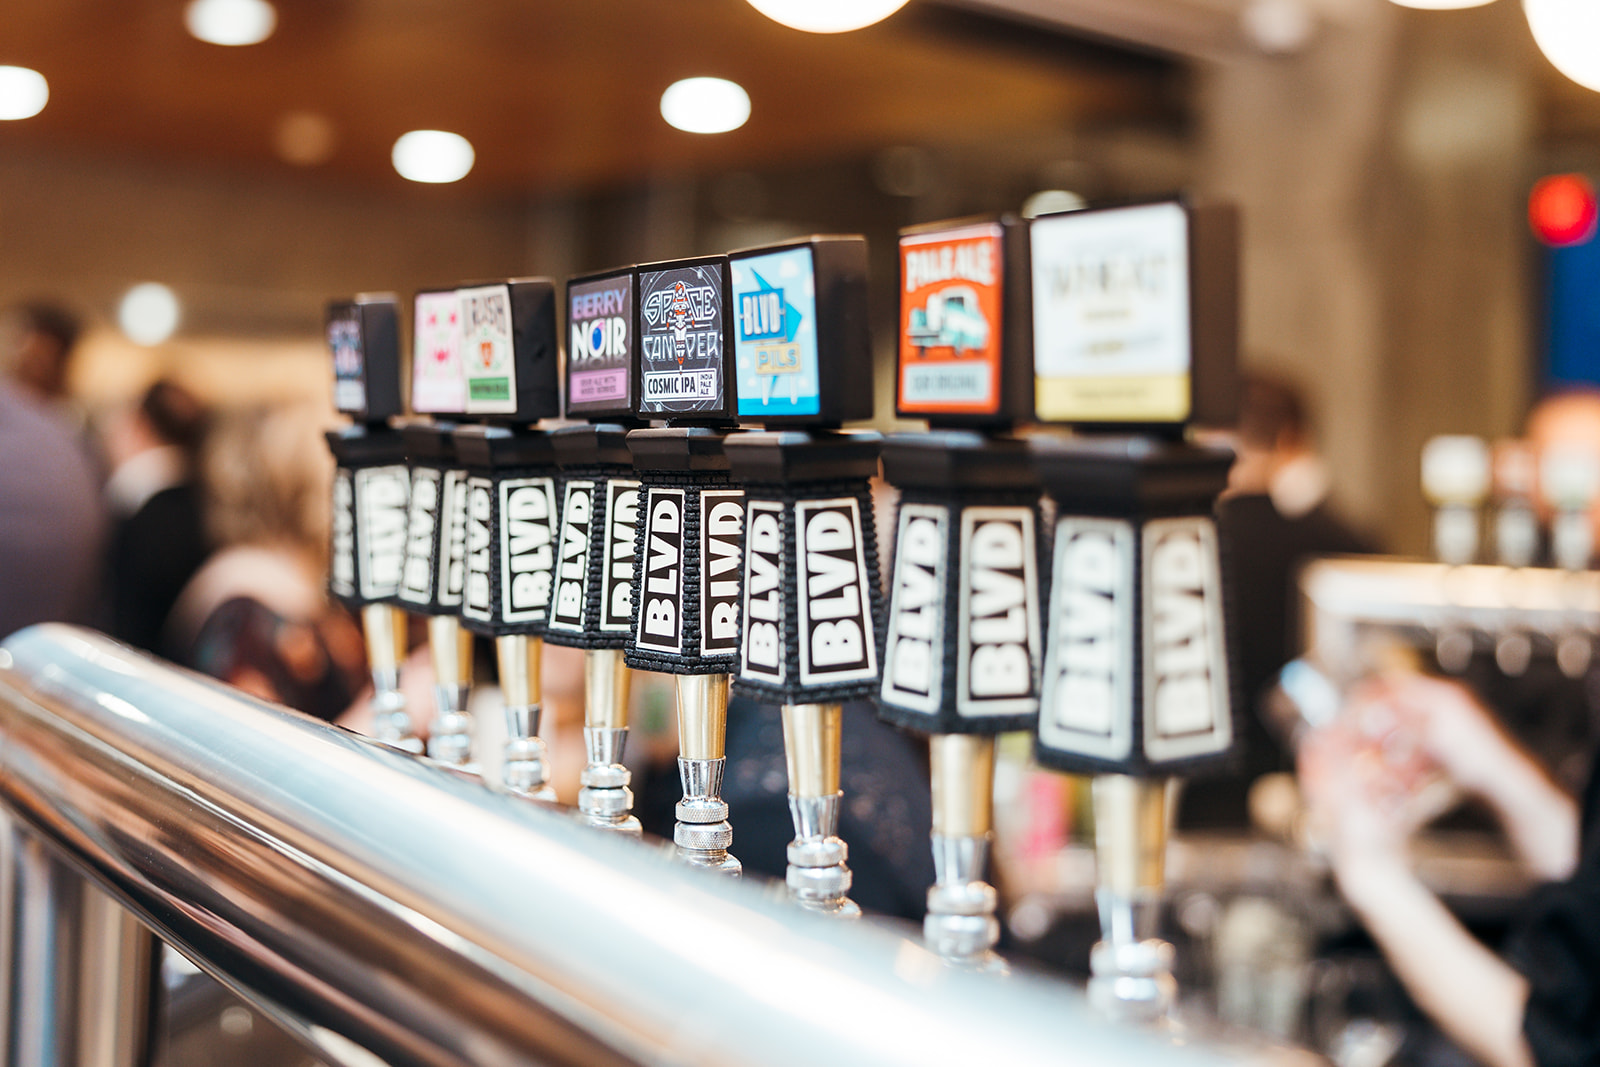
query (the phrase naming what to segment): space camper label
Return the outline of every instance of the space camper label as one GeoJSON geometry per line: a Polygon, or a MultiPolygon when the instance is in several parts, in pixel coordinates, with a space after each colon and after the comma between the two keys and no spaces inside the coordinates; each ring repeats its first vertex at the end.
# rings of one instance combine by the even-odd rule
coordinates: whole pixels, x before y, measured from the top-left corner
{"type": "Polygon", "coordinates": [[[710,264],[639,272],[641,371],[641,415],[724,411],[726,405],[725,297],[722,271],[719,264],[710,264]]]}
{"type": "Polygon", "coordinates": [[[630,273],[619,277],[571,283],[568,288],[569,323],[567,411],[578,415],[590,411],[614,411],[628,408],[631,402],[629,372],[632,343],[633,280],[630,273]]]}
{"type": "Polygon", "coordinates": [[[330,588],[337,595],[351,598],[355,595],[355,534],[354,499],[350,471],[340,467],[336,472],[333,490],[333,502],[330,577],[330,588]]]}
{"type": "Polygon", "coordinates": [[[956,711],[964,717],[1033,713],[1038,707],[1033,671],[1039,659],[1040,628],[1033,510],[1027,507],[979,507],[962,508],[960,520],[960,558],[963,563],[959,580],[956,711]]]}
{"type": "Polygon", "coordinates": [[[1215,529],[1209,517],[1160,519],[1145,523],[1143,560],[1144,692],[1144,742],[1146,755],[1153,763],[1226,751],[1232,740],[1231,704],[1222,628],[1221,588],[1215,529]]]}
{"type": "Polygon", "coordinates": [[[599,623],[601,631],[626,633],[632,625],[632,591],[635,567],[635,528],[637,523],[640,499],[640,483],[632,480],[614,479],[606,483],[605,523],[608,530],[602,565],[601,585],[602,595],[599,623]]]}
{"type": "Polygon", "coordinates": [[[589,551],[592,526],[595,482],[587,480],[572,480],[565,483],[558,544],[555,595],[549,623],[550,628],[578,632],[582,631],[589,576],[589,551]]]}
{"type": "Polygon", "coordinates": [[[501,585],[501,620],[506,623],[539,621],[547,618],[552,598],[554,575],[554,545],[556,530],[554,482],[550,477],[504,479],[499,482],[501,585]]]}
{"type": "Polygon", "coordinates": [[[404,570],[399,596],[408,603],[425,606],[432,603],[440,500],[440,471],[429,468],[419,468],[411,473],[410,503],[407,521],[404,570]]]}
{"type": "Polygon", "coordinates": [[[800,501],[795,504],[796,557],[800,568],[797,596],[800,649],[799,675],[801,685],[821,685],[873,678],[877,675],[876,649],[859,501],[851,497],[814,501],[800,501]]]}
{"type": "Polygon", "coordinates": [[[466,586],[467,564],[467,526],[468,492],[466,471],[450,470],[444,475],[441,505],[441,514],[444,527],[440,548],[438,602],[443,607],[460,606],[466,586]]]}
{"type": "Polygon", "coordinates": [[[780,685],[785,680],[784,643],[785,607],[783,601],[783,504],[771,501],[749,501],[746,511],[743,634],[740,677],[757,682],[780,685]]]}
{"type": "Polygon", "coordinates": [[[403,464],[357,469],[354,474],[354,486],[356,517],[356,546],[360,556],[358,571],[361,597],[371,601],[395,596],[399,591],[404,566],[409,482],[408,470],[403,464]]]}
{"type": "Polygon", "coordinates": [[[939,711],[943,673],[945,564],[949,510],[942,506],[908,503],[900,507],[881,693],[884,703],[933,715],[939,711]]]}
{"type": "Polygon", "coordinates": [[[1134,537],[1131,524],[1118,520],[1072,517],[1057,522],[1047,646],[1042,685],[1039,741],[1047,749],[1106,760],[1126,759],[1132,747],[1134,537]]]}
{"type": "Polygon", "coordinates": [[[739,653],[740,634],[738,622],[741,559],[740,546],[744,515],[743,490],[702,490],[700,494],[701,520],[700,570],[701,574],[701,620],[700,653],[702,657],[735,656],[739,653]]]}
{"type": "Polygon", "coordinates": [[[641,562],[643,579],[634,644],[638,647],[658,652],[682,654],[683,533],[686,491],[681,489],[652,488],[648,493],[644,542],[646,554],[641,562]]]}

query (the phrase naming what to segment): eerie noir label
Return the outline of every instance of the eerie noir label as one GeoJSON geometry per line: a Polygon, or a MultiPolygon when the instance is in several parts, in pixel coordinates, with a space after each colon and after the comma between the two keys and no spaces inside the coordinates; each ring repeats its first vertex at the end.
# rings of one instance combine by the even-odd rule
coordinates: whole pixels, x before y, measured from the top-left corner
{"type": "Polygon", "coordinates": [[[412,472],[403,576],[399,596],[405,602],[426,606],[432,602],[433,596],[435,547],[437,543],[440,496],[440,472],[430,468],[420,468],[412,472]]]}
{"type": "Polygon", "coordinates": [[[465,540],[466,562],[462,614],[469,618],[486,622],[491,620],[493,609],[492,584],[492,526],[494,506],[494,487],[491,479],[474,477],[468,479],[465,485],[465,540]]]}
{"type": "Polygon", "coordinates": [[[582,632],[589,573],[589,550],[593,522],[594,482],[586,480],[575,480],[565,483],[557,555],[555,596],[549,623],[550,628],[582,632]]]}
{"type": "Polygon", "coordinates": [[[516,394],[514,342],[509,288],[503,284],[458,290],[462,335],[462,356],[466,385],[466,412],[470,414],[503,414],[516,412],[516,394]]]}
{"type": "Polygon", "coordinates": [[[462,362],[462,331],[459,299],[455,291],[420,292],[416,295],[412,373],[412,410],[421,413],[459,413],[465,411],[467,389],[462,362]]]}
{"type": "Polygon", "coordinates": [[[354,474],[354,486],[356,517],[356,544],[362,558],[358,570],[361,597],[371,601],[396,596],[400,588],[405,556],[409,480],[407,468],[401,465],[357,469],[354,474]]]}
{"type": "Polygon", "coordinates": [[[1033,510],[1026,507],[968,507],[961,510],[959,598],[957,624],[957,713],[965,717],[1032,713],[1038,708],[1033,681],[1034,665],[1038,662],[1040,633],[1033,510]]]}
{"type": "Polygon", "coordinates": [[[817,415],[820,411],[820,401],[814,264],[812,250],[807,246],[731,260],[738,414],[756,418],[771,415],[817,415]]]}
{"type": "Polygon", "coordinates": [[[443,481],[441,515],[444,528],[440,552],[438,586],[438,600],[441,606],[461,606],[467,579],[467,546],[468,480],[465,470],[451,470],[446,472],[443,481]]]}
{"type": "Polygon", "coordinates": [[[1128,757],[1132,749],[1133,631],[1135,616],[1133,585],[1135,561],[1133,527],[1126,521],[1093,518],[1064,518],[1057,522],[1047,650],[1043,673],[1038,733],[1041,744],[1053,750],[1115,761],[1128,757]]]}
{"type": "Polygon", "coordinates": [[[784,635],[782,503],[768,501],[750,501],[747,506],[746,522],[743,627],[743,645],[740,669],[741,678],[779,685],[785,680],[784,635]]]}
{"type": "Polygon", "coordinates": [[[933,715],[939,710],[944,660],[944,597],[949,508],[939,506],[909,503],[900,506],[881,695],[884,703],[933,715]]]}
{"type": "Polygon", "coordinates": [[[1232,742],[1232,727],[1226,662],[1223,642],[1221,592],[1215,530],[1210,518],[1190,517],[1150,521],[1144,526],[1143,582],[1145,754],[1152,763],[1225,751],[1232,742]]]}
{"type": "Polygon", "coordinates": [[[898,399],[901,412],[992,414],[998,410],[1001,360],[1002,228],[997,224],[986,224],[929,234],[901,238],[901,317],[898,358],[898,399]]]}
{"type": "Polygon", "coordinates": [[[635,563],[642,576],[638,621],[634,642],[637,647],[659,652],[681,654],[682,650],[683,534],[686,494],[683,489],[656,489],[648,491],[644,541],[645,557],[635,563]]]}
{"type": "Polygon", "coordinates": [[[714,264],[639,273],[642,414],[692,413],[698,411],[721,411],[725,406],[724,295],[721,268],[714,264]]]}
{"type": "Polygon", "coordinates": [[[744,514],[743,492],[739,490],[703,490],[700,494],[701,518],[701,619],[700,656],[737,656],[739,651],[740,633],[738,622],[741,556],[740,543],[744,514]]]}
{"type": "Polygon", "coordinates": [[[340,467],[336,472],[333,489],[332,528],[330,572],[330,587],[335,594],[347,597],[355,596],[355,534],[354,501],[350,472],[340,467]]]}
{"type": "Polygon", "coordinates": [[[852,497],[795,503],[801,685],[822,685],[877,677],[876,642],[872,622],[859,502],[852,497]]]}
{"type": "Polygon", "coordinates": [[[631,628],[632,592],[635,570],[635,530],[639,517],[640,483],[632,480],[611,480],[606,485],[605,523],[608,529],[601,578],[602,599],[600,608],[599,629],[606,632],[625,633],[631,628]]]}
{"type": "Polygon", "coordinates": [[[530,622],[547,618],[552,598],[554,574],[554,543],[556,531],[554,484],[550,477],[501,480],[498,485],[501,573],[501,620],[505,622],[530,622]]]}
{"type": "Polygon", "coordinates": [[[567,411],[579,415],[591,410],[609,411],[628,408],[630,404],[630,366],[633,287],[631,274],[614,278],[574,283],[568,286],[569,323],[567,411]]]}
{"type": "Polygon", "coordinates": [[[367,410],[364,367],[364,356],[359,308],[351,303],[331,310],[326,323],[326,339],[332,357],[335,375],[335,407],[342,412],[359,415],[367,410]]]}

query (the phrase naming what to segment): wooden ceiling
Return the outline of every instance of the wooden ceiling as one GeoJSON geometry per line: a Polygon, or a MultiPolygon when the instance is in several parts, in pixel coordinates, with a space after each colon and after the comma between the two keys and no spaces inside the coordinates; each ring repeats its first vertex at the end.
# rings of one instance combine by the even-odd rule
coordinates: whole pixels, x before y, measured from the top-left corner
{"type": "Polygon", "coordinates": [[[1165,61],[916,2],[882,24],[851,34],[821,37],[785,29],[736,0],[277,0],[278,32],[260,45],[229,49],[196,41],[183,28],[183,0],[6,0],[0,12],[0,62],[35,67],[51,82],[50,105],[35,119],[0,124],[0,145],[51,144],[205,161],[251,169],[292,168],[276,156],[273,133],[286,113],[311,112],[331,120],[337,142],[319,172],[370,187],[403,187],[388,161],[393,141],[410,128],[440,128],[465,135],[477,149],[477,166],[461,184],[462,195],[494,195],[623,184],[659,172],[767,167],[904,143],[937,143],[1110,121],[1173,121],[1181,115],[1175,67],[1165,61]],[[658,115],[659,93],[677,78],[704,73],[728,77],[747,87],[754,111],[748,125],[727,135],[701,136],[674,131],[658,115]]]}

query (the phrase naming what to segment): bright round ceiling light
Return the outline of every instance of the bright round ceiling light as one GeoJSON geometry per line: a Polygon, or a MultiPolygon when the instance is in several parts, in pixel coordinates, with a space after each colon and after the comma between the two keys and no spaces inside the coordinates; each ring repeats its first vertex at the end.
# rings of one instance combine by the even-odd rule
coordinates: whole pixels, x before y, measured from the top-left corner
{"type": "Polygon", "coordinates": [[[908,0],[748,0],[758,11],[777,22],[795,29],[816,33],[835,33],[856,30],[880,21],[897,11],[906,4],[908,0]]]}
{"type": "Polygon", "coordinates": [[[465,177],[472,169],[475,159],[474,148],[464,137],[454,133],[436,130],[414,130],[403,135],[395,142],[392,152],[392,161],[396,170],[402,177],[415,182],[440,184],[455,182],[465,177]]]}
{"type": "Polygon", "coordinates": [[[28,68],[13,66],[0,66],[0,120],[17,120],[29,118],[39,113],[47,103],[49,94],[46,79],[38,72],[28,68]]]}
{"type": "Polygon", "coordinates": [[[694,77],[675,82],[664,91],[660,103],[661,114],[668,124],[682,131],[705,134],[727,132],[741,127],[749,118],[751,106],[746,90],[734,82],[714,77],[694,77]]]}
{"type": "Polygon", "coordinates": [[[1494,0],[1391,0],[1396,4],[1410,8],[1432,10],[1459,9],[1483,6],[1494,0]]]}
{"type": "Polygon", "coordinates": [[[274,7],[266,0],[191,0],[185,11],[185,24],[191,34],[202,41],[223,46],[242,46],[256,44],[268,38],[274,31],[277,17],[274,7]]]}
{"type": "Polygon", "coordinates": [[[118,322],[125,335],[136,344],[149,347],[162,343],[172,335],[178,325],[180,314],[177,298],[171,289],[159,283],[150,282],[137,285],[128,290],[121,301],[118,312],[118,322]]]}
{"type": "Polygon", "coordinates": [[[1524,8],[1534,39],[1547,59],[1565,76],[1589,89],[1600,91],[1600,4],[1592,0],[1524,0],[1524,8]]]}

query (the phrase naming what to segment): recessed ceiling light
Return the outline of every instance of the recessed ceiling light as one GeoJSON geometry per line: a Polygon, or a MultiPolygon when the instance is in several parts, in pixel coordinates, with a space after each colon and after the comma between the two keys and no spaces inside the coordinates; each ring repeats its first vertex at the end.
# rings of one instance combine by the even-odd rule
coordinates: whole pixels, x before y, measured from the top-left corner
{"type": "Polygon", "coordinates": [[[137,344],[144,346],[158,345],[168,339],[176,329],[180,316],[178,300],[171,289],[159,283],[150,282],[137,285],[129,289],[121,301],[118,312],[118,322],[125,335],[137,344]]]}
{"type": "Polygon", "coordinates": [[[1547,59],[1565,76],[1589,89],[1600,91],[1600,5],[1591,0],[1524,0],[1525,13],[1535,41],[1547,59]]]}
{"type": "Polygon", "coordinates": [[[694,77],[675,82],[666,89],[660,100],[661,114],[667,123],[683,131],[697,133],[720,133],[739,128],[748,120],[751,108],[750,100],[745,90],[735,82],[713,77],[694,77]]]}
{"type": "Polygon", "coordinates": [[[1437,10],[1450,9],[1458,9],[1482,6],[1492,2],[1492,0],[1393,0],[1393,2],[1403,6],[1419,9],[1437,10]]]}
{"type": "Polygon", "coordinates": [[[191,0],[185,11],[185,24],[191,34],[202,41],[225,46],[240,46],[256,44],[268,38],[274,31],[277,18],[275,8],[266,0],[191,0]]]}
{"type": "Polygon", "coordinates": [[[47,103],[49,94],[46,79],[38,72],[28,68],[13,66],[0,66],[0,120],[17,120],[29,118],[39,113],[47,103]]]}
{"type": "Polygon", "coordinates": [[[466,176],[473,167],[475,155],[472,145],[463,137],[454,133],[436,130],[415,130],[402,135],[395,143],[392,152],[392,162],[397,172],[408,180],[425,183],[448,183],[457,181],[466,176]]]}
{"type": "Polygon", "coordinates": [[[749,0],[752,6],[771,19],[792,28],[815,33],[835,33],[859,29],[882,20],[903,7],[908,0],[749,0]]]}

